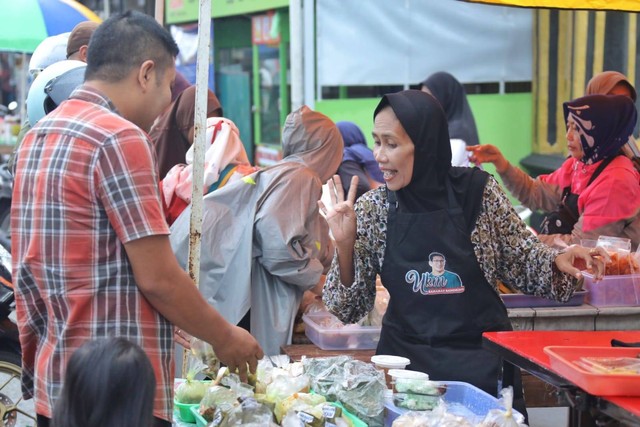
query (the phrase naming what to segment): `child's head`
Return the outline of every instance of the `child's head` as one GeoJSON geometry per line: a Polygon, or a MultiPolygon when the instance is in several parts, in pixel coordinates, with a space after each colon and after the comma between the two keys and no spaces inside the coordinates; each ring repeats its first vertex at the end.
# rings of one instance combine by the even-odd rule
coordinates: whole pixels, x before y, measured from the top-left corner
{"type": "Polygon", "coordinates": [[[110,338],[86,342],[72,355],[67,366],[63,388],[55,407],[52,425],[59,427],[142,427],[151,426],[154,396],[156,383],[152,366],[147,356],[139,346],[123,338],[110,338]]]}

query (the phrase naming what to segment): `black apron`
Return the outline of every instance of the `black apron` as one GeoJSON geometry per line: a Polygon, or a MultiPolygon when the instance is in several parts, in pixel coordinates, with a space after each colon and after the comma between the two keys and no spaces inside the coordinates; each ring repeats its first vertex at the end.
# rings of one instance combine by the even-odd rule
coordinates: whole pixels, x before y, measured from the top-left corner
{"type": "MultiPolygon", "coordinates": [[[[477,261],[461,209],[449,185],[447,185],[449,209],[417,214],[398,212],[395,193],[389,192],[389,209],[386,248],[381,275],[382,282],[391,296],[383,323],[377,354],[399,355],[411,359],[409,369],[425,372],[434,380],[460,381],[470,383],[496,397],[503,363],[497,355],[482,348],[481,336],[483,332],[512,330],[506,309],[498,294],[487,281],[477,261]],[[445,273],[438,277],[432,276],[428,257],[434,251],[445,257],[445,273]]],[[[517,380],[515,393],[521,396],[522,390],[517,380]]]]}
{"type": "MultiPolygon", "coordinates": [[[[571,192],[571,186],[569,185],[563,189],[561,201],[557,209],[546,216],[540,226],[540,234],[571,234],[574,226],[577,222],[579,218],[578,201],[579,195],[571,192]]],[[[601,164],[596,169],[586,185],[585,189],[598,177],[605,168],[617,156],[613,156],[603,160],[601,164]]]]}

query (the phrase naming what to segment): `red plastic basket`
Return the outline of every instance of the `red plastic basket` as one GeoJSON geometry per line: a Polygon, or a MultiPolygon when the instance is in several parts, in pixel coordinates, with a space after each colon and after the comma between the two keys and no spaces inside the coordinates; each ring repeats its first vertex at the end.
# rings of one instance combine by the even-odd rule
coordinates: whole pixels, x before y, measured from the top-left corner
{"type": "Polygon", "coordinates": [[[590,394],[598,396],[640,396],[640,375],[626,374],[592,373],[574,363],[584,357],[640,357],[640,348],[608,347],[558,346],[546,346],[543,351],[549,355],[551,367],[562,376],[590,394]]]}

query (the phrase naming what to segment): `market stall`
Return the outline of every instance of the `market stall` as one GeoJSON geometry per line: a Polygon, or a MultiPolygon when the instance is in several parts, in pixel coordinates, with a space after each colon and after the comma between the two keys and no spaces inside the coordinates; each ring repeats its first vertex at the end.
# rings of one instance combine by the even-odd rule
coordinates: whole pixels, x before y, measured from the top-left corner
{"type": "MultiPolygon", "coordinates": [[[[512,369],[514,365],[527,371],[546,382],[562,390],[572,404],[571,426],[579,425],[581,414],[586,411],[595,411],[602,424],[609,417],[629,425],[640,425],[640,388],[638,384],[640,377],[637,372],[620,379],[618,375],[610,373],[588,374],[576,367],[577,376],[573,376],[570,371],[562,370],[549,354],[548,349],[557,346],[568,348],[581,345],[580,354],[588,358],[596,348],[607,348],[607,354],[614,355],[612,340],[637,346],[640,341],[640,331],[613,331],[524,331],[485,333],[483,337],[483,345],[503,357],[507,363],[504,369],[512,369]],[[595,394],[588,389],[598,385],[597,380],[609,382],[611,386],[600,389],[595,394]],[[621,390],[621,384],[625,384],[634,390],[621,390]]],[[[632,353],[637,356],[638,349],[632,348],[632,353]]]]}

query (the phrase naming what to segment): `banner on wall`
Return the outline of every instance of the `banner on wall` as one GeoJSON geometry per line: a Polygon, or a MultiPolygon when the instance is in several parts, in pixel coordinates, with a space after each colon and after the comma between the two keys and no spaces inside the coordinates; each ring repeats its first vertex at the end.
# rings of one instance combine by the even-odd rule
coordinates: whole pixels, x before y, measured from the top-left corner
{"type": "Polygon", "coordinates": [[[428,1],[420,0],[406,0],[402,2],[383,0],[367,0],[367,7],[362,7],[361,0],[324,0],[317,3],[317,74],[319,86],[355,85],[409,85],[418,83],[434,72],[446,70],[465,83],[509,81],[530,81],[532,77],[532,11],[524,8],[503,7],[449,0],[428,1]]]}
{"type": "Polygon", "coordinates": [[[499,5],[535,8],[550,8],[573,9],[607,10],[630,11],[636,12],[640,11],[640,2],[637,0],[465,0],[471,2],[493,4],[499,5]]]}

